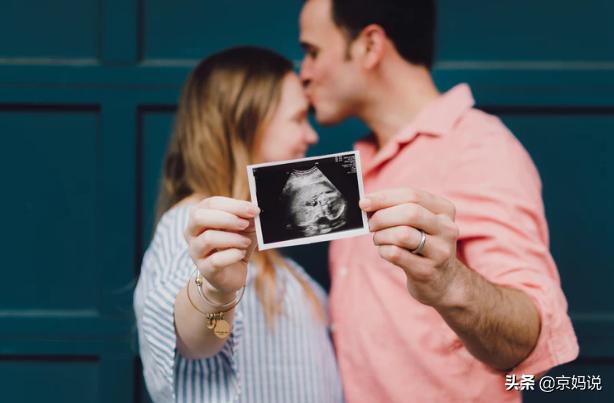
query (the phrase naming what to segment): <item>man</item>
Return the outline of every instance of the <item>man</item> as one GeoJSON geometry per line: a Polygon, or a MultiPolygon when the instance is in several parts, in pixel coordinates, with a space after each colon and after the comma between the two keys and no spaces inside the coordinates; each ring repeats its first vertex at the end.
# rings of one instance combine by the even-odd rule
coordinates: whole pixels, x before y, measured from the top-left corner
{"type": "Polygon", "coordinates": [[[549,251],[539,175],[524,148],[497,118],[472,108],[474,101],[467,85],[459,85],[443,95],[437,91],[430,73],[434,51],[435,1],[369,0],[306,0],[300,16],[300,40],[305,52],[300,74],[319,122],[326,126],[356,115],[372,130],[369,136],[355,145],[361,154],[366,195],[360,206],[369,213],[372,235],[333,242],[330,249],[331,289],[331,320],[347,402],[384,402],[521,401],[520,392],[505,386],[505,373],[539,375],[554,366],[574,359],[579,351],[555,265],[549,251]]]}

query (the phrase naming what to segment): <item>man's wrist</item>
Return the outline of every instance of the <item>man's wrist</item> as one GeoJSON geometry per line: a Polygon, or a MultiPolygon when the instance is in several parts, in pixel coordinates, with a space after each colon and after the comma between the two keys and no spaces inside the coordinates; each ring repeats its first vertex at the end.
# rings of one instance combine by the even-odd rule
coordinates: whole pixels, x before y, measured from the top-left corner
{"type": "Polygon", "coordinates": [[[457,259],[454,259],[449,270],[451,269],[450,278],[440,300],[432,306],[441,313],[455,311],[462,311],[468,309],[471,304],[471,291],[473,280],[473,274],[470,269],[457,259]]]}

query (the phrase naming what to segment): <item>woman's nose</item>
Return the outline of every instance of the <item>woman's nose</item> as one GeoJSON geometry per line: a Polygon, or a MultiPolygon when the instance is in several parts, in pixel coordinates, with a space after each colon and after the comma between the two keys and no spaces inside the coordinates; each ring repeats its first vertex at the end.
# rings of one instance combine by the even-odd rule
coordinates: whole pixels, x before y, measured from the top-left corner
{"type": "Polygon", "coordinates": [[[319,137],[315,130],[314,130],[310,124],[306,131],[305,137],[305,141],[310,145],[317,143],[319,139],[319,137]]]}

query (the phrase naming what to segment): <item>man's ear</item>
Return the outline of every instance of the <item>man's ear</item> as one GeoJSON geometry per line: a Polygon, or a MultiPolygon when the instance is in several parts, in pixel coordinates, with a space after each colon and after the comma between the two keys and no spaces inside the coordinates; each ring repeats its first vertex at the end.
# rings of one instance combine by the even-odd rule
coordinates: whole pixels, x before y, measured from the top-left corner
{"type": "Polygon", "coordinates": [[[379,64],[385,54],[385,50],[387,38],[385,31],[380,25],[374,24],[370,24],[363,29],[359,35],[357,42],[361,43],[360,55],[363,67],[367,69],[371,69],[379,64]]]}

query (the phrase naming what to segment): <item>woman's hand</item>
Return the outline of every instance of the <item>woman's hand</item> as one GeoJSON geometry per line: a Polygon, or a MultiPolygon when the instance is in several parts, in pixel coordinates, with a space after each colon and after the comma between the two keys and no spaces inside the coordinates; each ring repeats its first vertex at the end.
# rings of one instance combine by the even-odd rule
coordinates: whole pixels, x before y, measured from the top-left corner
{"type": "Polygon", "coordinates": [[[233,300],[236,292],[246,283],[247,264],[256,245],[255,235],[254,218],[261,210],[250,202],[224,197],[211,197],[202,200],[192,208],[185,233],[185,237],[189,247],[189,253],[198,270],[206,280],[202,288],[212,300],[218,301],[222,304],[233,300]]]}

